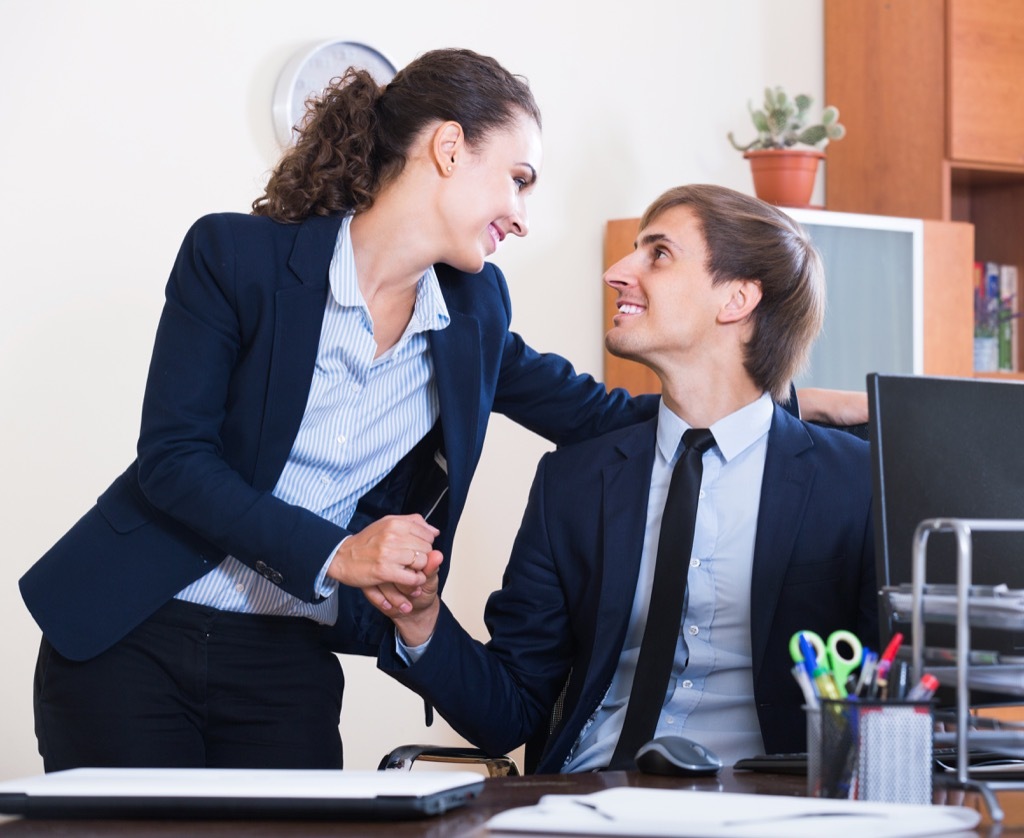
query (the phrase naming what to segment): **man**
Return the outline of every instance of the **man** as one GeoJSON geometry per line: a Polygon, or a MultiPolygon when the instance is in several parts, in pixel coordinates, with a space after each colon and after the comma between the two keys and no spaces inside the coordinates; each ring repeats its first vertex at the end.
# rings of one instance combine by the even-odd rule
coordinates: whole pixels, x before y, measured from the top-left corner
{"type": "MultiPolygon", "coordinates": [[[[547,455],[541,461],[501,589],[488,600],[486,622],[492,638],[486,646],[470,638],[435,594],[436,584],[424,588],[411,615],[393,615],[401,640],[384,639],[379,666],[427,698],[466,739],[492,753],[506,752],[542,731],[563,686],[566,690],[561,721],[548,739],[536,770],[544,772],[630,767],[615,750],[631,700],[652,589],[663,516],[673,468],[687,428],[710,429],[714,445],[698,457],[703,466],[692,549],[680,544],[687,595],[681,618],[670,626],[670,676],[656,685],[655,733],[685,735],[718,753],[727,764],[754,753],[805,750],[802,696],[790,673],[789,640],[795,631],[851,629],[869,646],[878,644],[868,445],[851,435],[807,425],[771,402],[783,400],[822,325],[824,285],[820,258],[801,229],[784,214],[756,199],[713,185],[674,188],[657,199],[643,217],[635,251],[608,270],[604,281],[618,292],[618,314],[605,340],[610,352],[647,364],[660,377],[663,397],[657,418],[547,455]]],[[[428,570],[442,559],[434,550],[428,570]]]]}

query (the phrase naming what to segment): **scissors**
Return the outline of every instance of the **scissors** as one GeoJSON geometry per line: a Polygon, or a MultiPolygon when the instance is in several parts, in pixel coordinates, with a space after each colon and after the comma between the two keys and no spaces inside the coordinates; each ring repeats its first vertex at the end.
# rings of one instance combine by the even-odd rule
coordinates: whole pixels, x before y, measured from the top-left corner
{"type": "Polygon", "coordinates": [[[828,668],[842,697],[847,696],[846,685],[848,677],[861,664],[863,656],[863,644],[853,632],[846,630],[838,630],[831,633],[826,642],[814,631],[796,632],[791,639],[789,649],[791,656],[795,663],[803,662],[803,656],[800,649],[800,635],[804,635],[813,647],[819,664],[828,668]],[[849,654],[843,654],[842,649],[845,646],[849,654]]]}

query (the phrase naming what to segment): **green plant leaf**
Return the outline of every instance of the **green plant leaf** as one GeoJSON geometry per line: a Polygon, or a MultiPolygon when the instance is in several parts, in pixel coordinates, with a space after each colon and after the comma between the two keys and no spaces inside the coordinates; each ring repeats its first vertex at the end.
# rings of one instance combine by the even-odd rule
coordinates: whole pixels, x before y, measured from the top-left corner
{"type": "Polygon", "coordinates": [[[826,128],[822,125],[815,125],[804,129],[798,136],[798,141],[808,145],[817,145],[827,138],[826,128]]]}

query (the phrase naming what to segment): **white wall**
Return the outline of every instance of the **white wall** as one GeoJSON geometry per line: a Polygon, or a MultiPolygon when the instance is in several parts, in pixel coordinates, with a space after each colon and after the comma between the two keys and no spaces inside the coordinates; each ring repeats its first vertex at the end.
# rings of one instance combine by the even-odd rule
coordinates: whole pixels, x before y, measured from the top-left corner
{"type": "MultiPolygon", "coordinates": [[[[466,46],[491,55],[529,79],[545,115],[545,166],[531,208],[530,238],[506,243],[495,257],[510,279],[516,327],[536,348],[563,353],[582,370],[601,373],[601,246],[605,220],[638,215],[661,190],[685,182],[714,182],[750,192],[748,166],[726,141],[727,131],[753,136],[745,108],[770,83],[809,93],[822,103],[822,0],[634,0],[613,13],[591,3],[526,0],[504,7],[476,0],[365,2],[326,0],[0,0],[0,430],[3,557],[0,563],[0,779],[41,770],[32,730],[31,681],[39,634],[17,594],[17,579],[132,459],[148,356],[168,270],[187,225],[206,211],[246,211],[277,156],[269,105],[277,72],[296,48],[331,37],[368,42],[400,66],[431,47],[466,46]]],[[[448,600],[476,636],[484,636],[481,615],[485,595],[497,585],[544,442],[496,416],[457,540],[448,600]]],[[[371,768],[391,745],[413,741],[457,742],[444,724],[424,728],[421,701],[376,672],[369,661],[345,659],[348,686],[342,726],[349,767],[371,768]]]]}

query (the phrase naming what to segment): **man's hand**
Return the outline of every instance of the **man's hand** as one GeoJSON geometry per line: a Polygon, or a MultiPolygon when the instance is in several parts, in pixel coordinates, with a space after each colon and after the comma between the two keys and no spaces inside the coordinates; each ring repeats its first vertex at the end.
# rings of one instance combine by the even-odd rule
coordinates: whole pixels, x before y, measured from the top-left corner
{"type": "Polygon", "coordinates": [[[349,586],[368,590],[386,586],[389,595],[381,594],[382,602],[370,600],[384,611],[383,601],[403,611],[412,611],[412,605],[408,597],[397,586],[410,593],[420,588],[428,579],[428,567],[432,565],[431,552],[438,555],[433,561],[434,573],[440,562],[440,553],[432,550],[432,544],[439,531],[418,515],[387,516],[370,524],[360,532],[345,539],[336,552],[327,571],[329,577],[349,586]]]}
{"type": "Polygon", "coordinates": [[[797,391],[797,397],[799,402],[801,418],[805,420],[840,426],[858,425],[869,421],[867,392],[814,388],[805,388],[797,391]]]}
{"type": "Polygon", "coordinates": [[[364,594],[370,602],[393,621],[406,646],[413,647],[426,643],[433,633],[439,611],[439,569],[443,559],[441,551],[432,550],[428,555],[427,565],[423,568],[427,581],[413,589],[392,585],[384,585],[364,589],[364,594]],[[408,609],[394,607],[397,597],[411,605],[408,609]]]}

